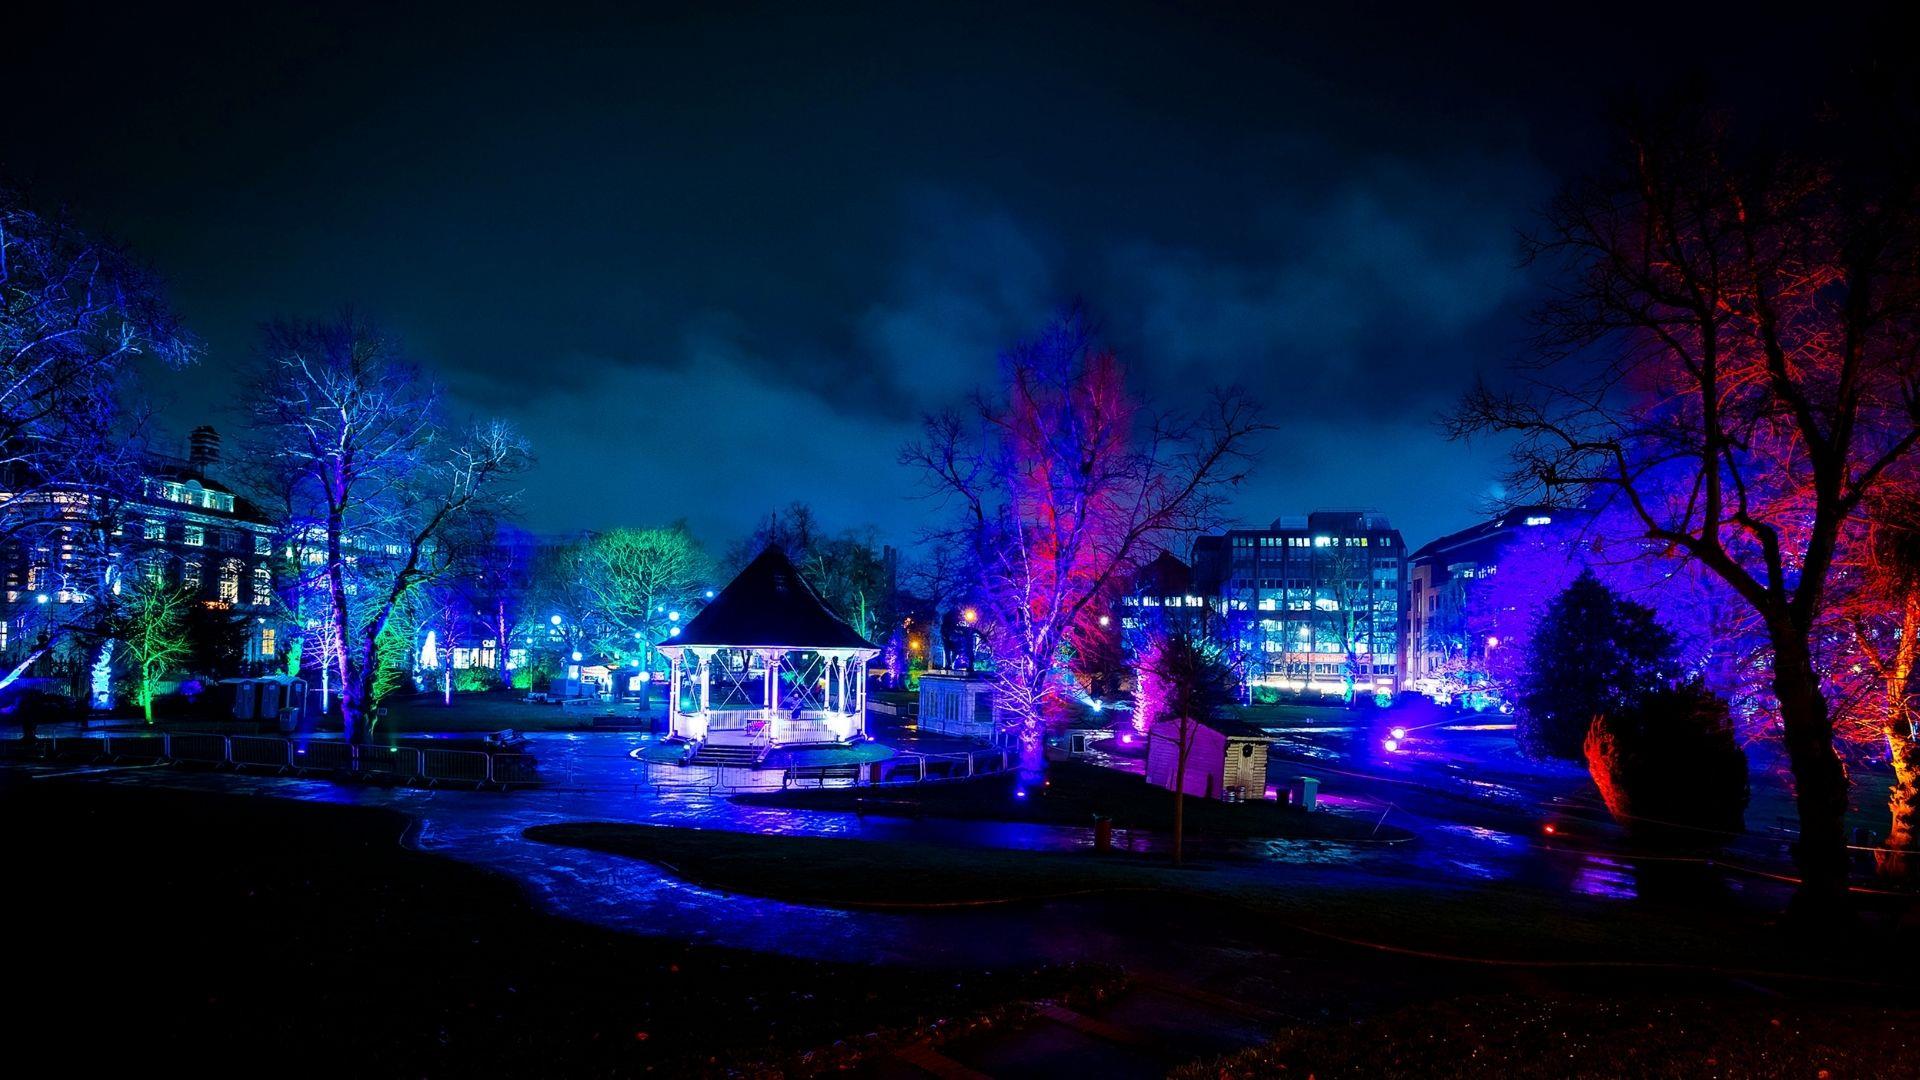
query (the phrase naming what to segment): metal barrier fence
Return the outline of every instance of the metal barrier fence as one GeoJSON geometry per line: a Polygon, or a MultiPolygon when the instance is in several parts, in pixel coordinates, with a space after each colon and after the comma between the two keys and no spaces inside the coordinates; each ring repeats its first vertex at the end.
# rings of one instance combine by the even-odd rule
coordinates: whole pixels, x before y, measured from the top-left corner
{"type": "Polygon", "coordinates": [[[257,737],[234,736],[228,738],[229,760],[233,765],[271,768],[281,772],[292,768],[292,744],[284,739],[257,737]]]}
{"type": "Polygon", "coordinates": [[[420,752],[420,768],[431,782],[444,781],[484,785],[490,780],[489,757],[486,753],[473,751],[426,749],[420,752]]]}
{"type": "Polygon", "coordinates": [[[804,787],[847,786],[879,786],[958,781],[1008,770],[1015,760],[1011,752],[1001,749],[933,754],[907,753],[873,762],[789,766],[780,770],[733,766],[680,764],[665,762],[644,762],[643,775],[647,784],[663,791],[739,792],[804,787]]]}
{"type": "Polygon", "coordinates": [[[212,734],[169,734],[165,736],[165,757],[177,760],[222,764],[231,762],[228,736],[212,734]]]}
{"type": "Polygon", "coordinates": [[[490,776],[493,783],[504,788],[513,785],[533,785],[541,782],[537,774],[537,761],[533,756],[525,754],[490,754],[489,758],[490,776]]]}
{"type": "Polygon", "coordinates": [[[110,760],[144,759],[153,760],[165,757],[165,737],[160,735],[110,735],[105,738],[107,755],[110,760]]]}
{"type": "Polygon", "coordinates": [[[453,783],[502,789],[540,784],[536,758],[529,754],[361,745],[329,740],[294,740],[265,736],[232,736],[204,733],[171,733],[0,740],[0,758],[27,759],[178,761],[238,768],[263,768],[309,775],[354,776],[403,783],[453,783]]]}

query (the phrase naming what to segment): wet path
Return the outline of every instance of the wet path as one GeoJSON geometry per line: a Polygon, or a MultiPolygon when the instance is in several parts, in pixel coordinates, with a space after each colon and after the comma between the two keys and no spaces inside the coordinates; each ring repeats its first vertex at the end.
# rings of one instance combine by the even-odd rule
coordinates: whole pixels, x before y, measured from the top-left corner
{"type": "MultiPolygon", "coordinates": [[[[897,818],[740,805],[710,792],[648,789],[630,755],[653,736],[601,732],[532,734],[546,787],[505,793],[377,787],[258,775],[159,769],[68,770],[101,782],[177,786],[392,808],[417,820],[411,844],[510,875],[555,913],[620,930],[807,956],[885,963],[968,964],[1106,959],[1178,944],[1163,930],[1144,933],[1139,900],[1116,898],[924,913],[846,911],[715,892],[690,885],[649,864],[605,854],[526,841],[521,831],[534,825],[576,821],[653,823],[761,833],[835,836],[936,846],[1068,851],[1092,846],[1090,827],[897,818]]],[[[1537,826],[1560,786],[1550,776],[1520,791],[1513,778],[1456,777],[1444,761],[1403,754],[1385,762],[1352,762],[1331,753],[1319,735],[1277,743],[1276,778],[1313,768],[1321,777],[1327,806],[1359,817],[1378,815],[1417,836],[1407,845],[1356,845],[1286,839],[1196,844],[1197,853],[1250,882],[1279,890],[1340,888],[1412,889],[1508,882],[1546,890],[1627,901],[1637,896],[1635,867],[1627,860],[1543,840],[1537,826]]],[[[1119,829],[1115,845],[1140,852],[1159,849],[1164,837],[1119,829]]],[[[1752,892],[1750,882],[1730,882],[1727,889],[1752,892]]]]}

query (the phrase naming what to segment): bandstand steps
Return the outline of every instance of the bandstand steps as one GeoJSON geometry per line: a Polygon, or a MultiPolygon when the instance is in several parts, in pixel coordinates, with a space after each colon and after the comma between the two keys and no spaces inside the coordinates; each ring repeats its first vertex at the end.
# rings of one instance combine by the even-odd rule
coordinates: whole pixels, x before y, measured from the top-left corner
{"type": "Polygon", "coordinates": [[[689,764],[737,767],[750,767],[756,764],[761,754],[761,748],[753,746],[732,746],[705,744],[698,749],[689,764]]]}

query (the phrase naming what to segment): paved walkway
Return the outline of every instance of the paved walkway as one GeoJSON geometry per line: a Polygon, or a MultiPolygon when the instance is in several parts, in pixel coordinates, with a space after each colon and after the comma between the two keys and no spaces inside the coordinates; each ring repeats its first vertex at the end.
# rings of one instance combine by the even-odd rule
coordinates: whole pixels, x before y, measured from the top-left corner
{"type": "MultiPolygon", "coordinates": [[[[640,861],[526,841],[521,832],[534,824],[594,820],[901,841],[925,845],[1059,851],[1091,847],[1089,827],[890,818],[745,806],[707,792],[650,790],[631,754],[654,737],[628,731],[531,734],[547,786],[507,793],[381,787],[171,767],[31,766],[36,775],[110,784],[155,785],[392,808],[415,819],[410,844],[511,875],[555,913],[624,931],[841,961],[968,967],[1090,960],[1123,963],[1137,979],[1126,994],[1085,1013],[1055,1009],[1024,1028],[973,1035],[934,1050],[922,1047],[876,1068],[880,1075],[918,1076],[1163,1075],[1169,1065],[1255,1043],[1274,1027],[1429,997],[1437,979],[1458,991],[1524,989],[1525,974],[1361,954],[1273,926],[1200,924],[1174,899],[1132,894],[1016,906],[922,912],[840,911],[705,890],[640,861]]],[[[1578,797],[1579,775],[1505,759],[1470,735],[1418,735],[1404,753],[1370,758],[1321,730],[1279,737],[1273,776],[1314,772],[1336,812],[1385,818],[1416,833],[1415,843],[1388,847],[1309,841],[1243,841],[1202,846],[1201,853],[1278,890],[1344,887],[1411,889],[1505,881],[1624,903],[1639,895],[1646,867],[1553,838],[1542,830],[1554,821],[1591,822],[1596,809],[1578,797]]],[[[1707,885],[1738,902],[1780,905],[1785,887],[1764,878],[1707,869],[1707,885]]],[[[1117,846],[1154,851],[1165,838],[1120,829],[1117,846]]]]}

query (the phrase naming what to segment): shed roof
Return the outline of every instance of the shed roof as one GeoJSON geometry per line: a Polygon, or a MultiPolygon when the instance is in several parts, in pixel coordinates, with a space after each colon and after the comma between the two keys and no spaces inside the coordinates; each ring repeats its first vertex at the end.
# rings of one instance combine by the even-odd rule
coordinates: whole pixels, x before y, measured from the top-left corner
{"type": "Polygon", "coordinates": [[[752,647],[782,646],[812,649],[863,649],[877,652],[878,648],[858,634],[847,622],[829,610],[779,547],[770,545],[690,621],[679,634],[660,643],[669,646],[752,647]]]}

